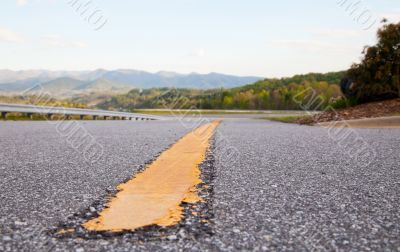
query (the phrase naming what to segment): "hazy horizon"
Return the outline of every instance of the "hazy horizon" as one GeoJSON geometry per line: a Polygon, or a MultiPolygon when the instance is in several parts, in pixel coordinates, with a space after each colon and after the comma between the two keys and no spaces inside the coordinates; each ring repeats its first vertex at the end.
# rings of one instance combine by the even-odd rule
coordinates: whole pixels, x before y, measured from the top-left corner
{"type": "MultiPolygon", "coordinates": [[[[39,68],[35,69],[22,69],[0,68],[0,71],[11,71],[15,72],[30,71],[39,71],[60,72],[92,72],[101,70],[106,71],[126,71],[124,70],[131,71],[146,72],[154,74],[166,72],[164,73],[173,73],[181,75],[188,75],[193,74],[206,75],[215,73],[218,74],[237,76],[244,77],[257,77],[268,78],[268,76],[263,76],[241,75],[237,75],[232,73],[216,72],[194,72],[196,71],[188,72],[182,72],[171,70],[170,71],[164,70],[149,71],[141,69],[125,68],[118,68],[110,69],[99,67],[98,68],[88,69],[77,70],[63,69],[43,69],[39,68]]],[[[288,76],[283,76],[283,78],[286,77],[290,77],[288,76]]],[[[298,73],[301,74],[303,73],[298,73]]]]}

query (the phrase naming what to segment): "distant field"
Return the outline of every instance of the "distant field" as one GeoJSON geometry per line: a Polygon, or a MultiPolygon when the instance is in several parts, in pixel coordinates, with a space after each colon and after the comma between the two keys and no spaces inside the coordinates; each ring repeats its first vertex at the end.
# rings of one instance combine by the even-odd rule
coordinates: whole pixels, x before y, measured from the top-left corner
{"type": "Polygon", "coordinates": [[[238,115],[253,114],[261,115],[264,114],[268,115],[281,114],[304,114],[304,112],[302,111],[278,111],[280,110],[274,111],[267,111],[245,110],[174,110],[154,109],[141,109],[139,110],[135,110],[134,113],[150,114],[155,115],[201,115],[199,114],[208,115],[225,115],[234,114],[238,115]]]}
{"type": "Polygon", "coordinates": [[[296,123],[297,120],[301,118],[305,117],[308,115],[304,115],[302,116],[278,116],[262,118],[262,119],[274,121],[286,123],[296,123]]]}

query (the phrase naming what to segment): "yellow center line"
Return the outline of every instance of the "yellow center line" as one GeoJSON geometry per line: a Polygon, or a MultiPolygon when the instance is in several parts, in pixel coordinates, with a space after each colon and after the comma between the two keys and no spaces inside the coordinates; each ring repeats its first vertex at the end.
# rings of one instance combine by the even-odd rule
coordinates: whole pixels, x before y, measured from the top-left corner
{"type": "Polygon", "coordinates": [[[220,121],[214,121],[198,128],[182,138],[170,148],[164,152],[151,164],[141,173],[126,183],[119,185],[117,195],[109,201],[106,208],[101,212],[98,217],[83,224],[86,229],[92,231],[107,231],[118,232],[126,230],[132,230],[150,225],[169,226],[177,224],[181,220],[183,213],[183,208],[180,206],[182,202],[193,203],[200,201],[201,199],[198,195],[196,189],[197,185],[201,183],[199,165],[204,161],[206,153],[209,147],[211,138],[220,121]]]}

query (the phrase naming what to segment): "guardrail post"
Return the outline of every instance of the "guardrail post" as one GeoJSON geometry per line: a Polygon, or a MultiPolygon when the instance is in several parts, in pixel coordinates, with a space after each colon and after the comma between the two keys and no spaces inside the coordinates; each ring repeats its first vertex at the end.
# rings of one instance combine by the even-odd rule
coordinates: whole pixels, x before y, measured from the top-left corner
{"type": "Polygon", "coordinates": [[[1,116],[5,121],[7,118],[7,112],[1,112],[1,116]]]}
{"type": "Polygon", "coordinates": [[[80,120],[83,120],[84,119],[84,115],[80,115],[80,120]]]}
{"type": "Polygon", "coordinates": [[[97,120],[97,116],[95,115],[93,115],[93,120],[97,120]]]}
{"type": "Polygon", "coordinates": [[[33,118],[33,113],[27,113],[26,116],[30,119],[32,120],[33,118]]]}
{"type": "Polygon", "coordinates": [[[47,116],[48,119],[51,120],[53,115],[54,114],[49,113],[47,116]]]}
{"type": "Polygon", "coordinates": [[[107,120],[108,116],[104,116],[104,120],[107,120]]]}

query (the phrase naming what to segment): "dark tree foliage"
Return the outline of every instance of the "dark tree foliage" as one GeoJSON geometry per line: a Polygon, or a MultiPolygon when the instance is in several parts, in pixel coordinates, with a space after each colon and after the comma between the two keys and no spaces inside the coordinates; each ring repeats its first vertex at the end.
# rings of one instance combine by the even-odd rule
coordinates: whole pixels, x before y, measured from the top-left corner
{"type": "Polygon", "coordinates": [[[344,95],[349,98],[355,99],[360,103],[371,102],[369,101],[389,99],[399,97],[400,97],[400,23],[395,24],[385,24],[382,28],[378,30],[378,43],[374,46],[366,47],[363,52],[364,56],[360,64],[355,64],[348,70],[346,79],[342,80],[341,85],[342,91],[344,95]]]}

